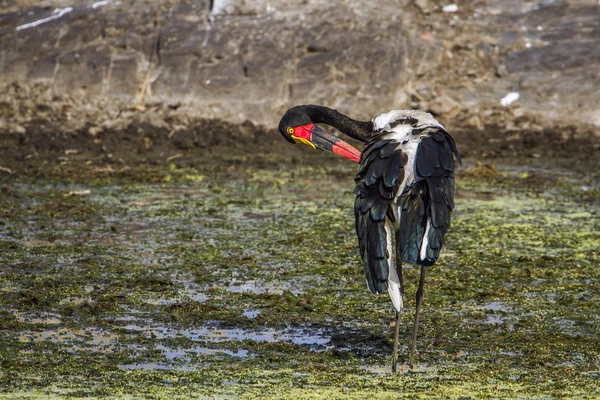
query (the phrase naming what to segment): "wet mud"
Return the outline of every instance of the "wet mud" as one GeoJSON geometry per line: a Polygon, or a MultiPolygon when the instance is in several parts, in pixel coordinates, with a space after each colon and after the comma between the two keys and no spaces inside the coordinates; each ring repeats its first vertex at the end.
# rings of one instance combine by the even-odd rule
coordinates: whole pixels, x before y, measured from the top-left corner
{"type": "MultiPolygon", "coordinates": [[[[2,160],[0,207],[0,393],[9,397],[48,396],[129,396],[145,398],[419,398],[598,398],[600,377],[600,190],[597,160],[499,155],[494,159],[478,157],[482,149],[474,147],[457,177],[457,205],[447,243],[439,262],[428,271],[416,369],[410,370],[404,365],[398,377],[390,374],[393,312],[387,296],[373,296],[367,290],[358,257],[352,217],[354,165],[330,155],[287,144],[273,132],[219,124],[213,129],[228,133],[221,138],[190,137],[190,147],[180,148],[148,129],[153,145],[146,149],[141,133],[118,133],[133,138],[107,146],[57,141],[56,147],[15,146],[2,160]]],[[[400,353],[406,363],[411,334],[418,269],[406,267],[406,309],[401,318],[400,353]]]]}

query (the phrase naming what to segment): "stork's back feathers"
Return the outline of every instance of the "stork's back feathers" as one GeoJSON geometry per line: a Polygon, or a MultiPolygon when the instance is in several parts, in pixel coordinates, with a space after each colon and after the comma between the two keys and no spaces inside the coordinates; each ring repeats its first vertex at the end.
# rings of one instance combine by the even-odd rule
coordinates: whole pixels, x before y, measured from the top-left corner
{"type": "Polygon", "coordinates": [[[397,244],[403,263],[430,265],[437,261],[450,221],[451,212],[454,207],[454,158],[460,162],[460,157],[454,141],[441,124],[429,114],[419,111],[395,110],[373,119],[374,133],[367,141],[361,156],[359,171],[356,178],[355,223],[366,278],[370,291],[380,293],[388,289],[388,280],[396,274],[390,274],[390,268],[394,268],[390,247],[391,235],[388,231],[392,227],[399,233],[397,244]]]}

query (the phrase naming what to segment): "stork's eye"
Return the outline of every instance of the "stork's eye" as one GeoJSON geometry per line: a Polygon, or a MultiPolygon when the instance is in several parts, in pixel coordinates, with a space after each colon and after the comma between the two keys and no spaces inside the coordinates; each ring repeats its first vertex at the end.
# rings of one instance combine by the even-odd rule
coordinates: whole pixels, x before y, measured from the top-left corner
{"type": "Polygon", "coordinates": [[[287,131],[290,135],[294,134],[294,128],[289,127],[287,130],[287,131]]]}

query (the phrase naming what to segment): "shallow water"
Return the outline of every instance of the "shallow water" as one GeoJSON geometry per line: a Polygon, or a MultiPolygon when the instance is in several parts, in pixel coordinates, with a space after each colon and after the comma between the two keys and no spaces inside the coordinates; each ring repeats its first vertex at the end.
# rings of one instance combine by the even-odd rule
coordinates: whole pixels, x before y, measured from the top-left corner
{"type": "Polygon", "coordinates": [[[222,329],[206,327],[199,327],[187,329],[178,329],[165,326],[152,326],[144,325],[128,324],[122,327],[125,331],[136,332],[148,338],[157,339],[179,339],[183,338],[188,339],[195,343],[217,343],[233,341],[241,341],[248,340],[258,342],[288,342],[301,345],[325,345],[331,340],[323,335],[321,331],[312,332],[307,328],[297,329],[290,328],[281,330],[272,328],[262,329],[222,329]]]}

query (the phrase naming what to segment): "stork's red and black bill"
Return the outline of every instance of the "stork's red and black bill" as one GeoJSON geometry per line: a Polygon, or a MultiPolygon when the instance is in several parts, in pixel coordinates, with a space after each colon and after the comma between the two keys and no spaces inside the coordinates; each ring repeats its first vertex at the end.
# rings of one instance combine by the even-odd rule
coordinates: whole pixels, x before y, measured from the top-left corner
{"type": "Polygon", "coordinates": [[[346,158],[355,162],[359,162],[361,152],[349,144],[338,138],[325,132],[323,129],[314,124],[307,124],[309,125],[298,126],[292,129],[294,133],[290,132],[292,139],[298,143],[303,143],[315,148],[319,148],[323,150],[328,151],[346,158]]]}

